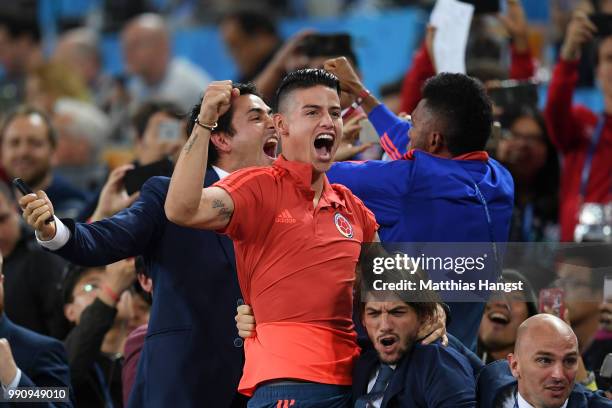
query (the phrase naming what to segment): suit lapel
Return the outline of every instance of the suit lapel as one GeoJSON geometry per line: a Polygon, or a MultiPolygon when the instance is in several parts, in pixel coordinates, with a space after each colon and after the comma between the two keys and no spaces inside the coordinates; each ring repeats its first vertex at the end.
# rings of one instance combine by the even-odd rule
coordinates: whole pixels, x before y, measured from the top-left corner
{"type": "Polygon", "coordinates": [[[379,362],[377,354],[374,350],[368,350],[361,356],[357,362],[354,370],[353,385],[353,399],[356,400],[367,393],[368,384],[372,375],[377,369],[379,362]]]}
{"type": "Polygon", "coordinates": [[[381,406],[382,408],[386,407],[390,400],[404,389],[406,382],[406,377],[410,368],[409,364],[412,351],[410,351],[409,354],[405,355],[396,367],[394,374],[384,394],[384,397],[381,406]]]}
{"type": "MultiPolygon", "coordinates": [[[[227,259],[231,265],[236,274],[235,255],[234,250],[233,243],[227,236],[220,234],[216,234],[216,237],[227,259]]],[[[204,187],[208,187],[220,180],[217,174],[214,169],[208,167],[205,177],[204,187]]]]}

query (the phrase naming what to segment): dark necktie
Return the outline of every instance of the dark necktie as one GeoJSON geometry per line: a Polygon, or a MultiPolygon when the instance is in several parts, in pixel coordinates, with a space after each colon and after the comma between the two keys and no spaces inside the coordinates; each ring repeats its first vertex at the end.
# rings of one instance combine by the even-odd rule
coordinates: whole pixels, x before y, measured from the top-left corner
{"type": "Polygon", "coordinates": [[[393,374],[394,370],[389,365],[385,364],[381,364],[375,383],[371,390],[365,395],[361,397],[357,400],[355,404],[355,408],[365,408],[369,407],[372,402],[382,397],[387,386],[393,374]]]}

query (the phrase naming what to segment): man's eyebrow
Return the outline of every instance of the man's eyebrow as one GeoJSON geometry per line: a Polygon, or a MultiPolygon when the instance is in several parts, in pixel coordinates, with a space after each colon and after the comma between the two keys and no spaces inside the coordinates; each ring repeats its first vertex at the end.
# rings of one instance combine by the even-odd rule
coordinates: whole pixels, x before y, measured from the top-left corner
{"type": "Polygon", "coordinates": [[[319,109],[323,108],[319,105],[313,104],[310,104],[302,106],[302,109],[319,109]]]}
{"type": "MultiPolygon", "coordinates": [[[[263,109],[258,107],[253,107],[255,108],[252,108],[247,111],[247,115],[254,112],[257,113],[265,113],[267,112],[263,109]]],[[[268,113],[272,110],[270,110],[266,113],[268,113]]]]}

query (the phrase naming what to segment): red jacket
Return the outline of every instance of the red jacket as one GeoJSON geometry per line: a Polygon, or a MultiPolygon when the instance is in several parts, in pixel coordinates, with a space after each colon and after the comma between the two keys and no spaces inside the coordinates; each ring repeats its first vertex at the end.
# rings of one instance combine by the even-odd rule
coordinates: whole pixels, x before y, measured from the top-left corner
{"type": "MultiPolygon", "coordinates": [[[[425,42],[424,42],[415,55],[412,66],[406,73],[402,84],[400,108],[401,112],[411,113],[416,107],[421,98],[421,87],[427,79],[435,75],[435,70],[426,48],[425,42]]],[[[534,74],[535,69],[533,59],[530,52],[517,52],[514,47],[511,47],[511,64],[509,76],[513,79],[521,80],[531,78],[534,74]]]]}
{"type": "MultiPolygon", "coordinates": [[[[593,133],[597,125],[600,116],[583,106],[572,106],[572,100],[574,89],[578,80],[578,62],[560,60],[554,70],[548,92],[548,96],[544,114],[551,140],[558,150],[562,157],[560,196],[560,209],[561,241],[573,241],[578,212],[581,202],[580,191],[582,173],[593,133]]],[[[590,175],[588,180],[584,202],[607,202],[611,200],[612,164],[612,114],[606,114],[603,130],[592,160],[590,175]]]]}

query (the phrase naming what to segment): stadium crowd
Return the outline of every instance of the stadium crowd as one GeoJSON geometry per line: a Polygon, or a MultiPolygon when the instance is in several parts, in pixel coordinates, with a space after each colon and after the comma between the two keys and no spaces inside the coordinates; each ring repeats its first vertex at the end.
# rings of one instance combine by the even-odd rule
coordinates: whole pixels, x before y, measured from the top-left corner
{"type": "MultiPolygon", "coordinates": [[[[15,390],[64,386],[69,397],[45,403],[54,407],[242,407],[257,408],[320,407],[488,407],[547,408],[612,407],[612,0],[575,0],[556,23],[560,38],[540,42],[520,0],[503,0],[494,12],[487,1],[475,1],[465,56],[466,72],[439,72],[439,27],[428,23],[404,76],[378,90],[367,89],[350,33],[303,31],[283,39],[276,19],[261,9],[237,7],[222,11],[214,23],[237,68],[235,77],[216,77],[172,50],[175,15],[133,6],[128,16],[111,25],[120,41],[124,73],[115,76],[104,70],[102,32],[83,20],[58,34],[49,50],[30,1],[0,8],[0,407],[40,406],[44,403],[9,401],[15,390]],[[521,288],[512,292],[488,292],[484,298],[448,299],[432,290],[419,290],[418,299],[407,299],[402,291],[373,291],[365,259],[375,250],[386,253],[394,243],[474,244],[486,248],[495,260],[494,279],[521,288]],[[594,80],[604,107],[575,104],[576,91],[594,80]],[[545,46],[556,56],[546,78],[545,46]]],[[[422,270],[401,280],[424,279],[430,271],[422,270]]],[[[434,1],[420,5],[430,12],[434,1]]]]}

